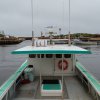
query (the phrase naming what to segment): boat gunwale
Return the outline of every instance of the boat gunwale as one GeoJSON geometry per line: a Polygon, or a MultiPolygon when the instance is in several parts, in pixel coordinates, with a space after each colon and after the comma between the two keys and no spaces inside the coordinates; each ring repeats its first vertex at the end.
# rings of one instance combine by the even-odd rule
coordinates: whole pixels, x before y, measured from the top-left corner
{"type": "Polygon", "coordinates": [[[27,59],[18,69],[12,76],[9,77],[11,78],[7,78],[9,79],[5,81],[3,85],[0,86],[0,99],[2,99],[5,95],[7,92],[8,90],[9,92],[9,90],[16,80],[25,69],[28,65],[27,59]],[[9,84],[8,85],[8,83],[9,83],[9,84]]]}
{"type": "Polygon", "coordinates": [[[91,74],[87,71],[87,70],[81,63],[77,62],[76,63],[76,67],[84,76],[89,82],[98,94],[100,97],[100,82],[91,74]]]}

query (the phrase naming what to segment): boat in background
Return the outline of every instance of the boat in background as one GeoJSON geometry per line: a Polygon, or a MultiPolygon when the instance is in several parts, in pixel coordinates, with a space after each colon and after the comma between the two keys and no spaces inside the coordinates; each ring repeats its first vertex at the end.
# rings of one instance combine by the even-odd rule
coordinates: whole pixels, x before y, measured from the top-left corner
{"type": "Polygon", "coordinates": [[[23,40],[0,40],[0,45],[13,45],[21,43],[23,40]]]}
{"type": "Polygon", "coordinates": [[[12,45],[21,43],[21,42],[24,40],[17,37],[11,36],[2,36],[4,37],[0,37],[0,45],[12,45]]]}
{"type": "Polygon", "coordinates": [[[78,45],[97,45],[97,42],[87,41],[82,41],[78,39],[74,39],[73,42],[73,44],[78,45]]]}

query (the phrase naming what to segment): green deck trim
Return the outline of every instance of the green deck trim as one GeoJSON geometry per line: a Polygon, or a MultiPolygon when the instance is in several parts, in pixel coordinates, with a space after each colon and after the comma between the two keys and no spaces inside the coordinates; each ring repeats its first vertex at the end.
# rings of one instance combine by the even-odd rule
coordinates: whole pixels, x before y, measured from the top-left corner
{"type": "Polygon", "coordinates": [[[79,70],[80,70],[83,75],[87,78],[90,83],[94,88],[99,95],[100,97],[100,82],[92,75],[87,71],[83,65],[78,62],[76,62],[76,66],[78,69],[79,70]]]}
{"type": "Polygon", "coordinates": [[[85,50],[87,51],[80,51],[66,50],[40,50],[34,51],[36,50],[32,51],[12,51],[12,54],[91,54],[91,51],[85,50]]]}
{"type": "Polygon", "coordinates": [[[28,65],[27,59],[20,67],[19,69],[18,67],[18,70],[5,82],[0,88],[0,97],[1,99],[3,94],[6,90],[10,89],[9,88],[15,81],[23,71],[28,65]]]}
{"type": "Polygon", "coordinates": [[[59,84],[44,84],[43,86],[43,90],[61,90],[61,85],[59,84]]]}

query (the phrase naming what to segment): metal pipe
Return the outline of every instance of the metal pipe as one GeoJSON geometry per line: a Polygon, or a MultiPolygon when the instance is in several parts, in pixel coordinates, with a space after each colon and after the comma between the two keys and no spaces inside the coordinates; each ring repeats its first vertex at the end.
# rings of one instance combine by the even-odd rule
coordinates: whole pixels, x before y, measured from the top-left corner
{"type": "Polygon", "coordinates": [[[32,46],[34,46],[34,31],[32,29],[32,46]]]}
{"type": "Polygon", "coordinates": [[[62,100],[64,99],[63,96],[64,91],[63,90],[63,53],[62,56],[62,100]]]}
{"type": "Polygon", "coordinates": [[[6,95],[6,100],[8,100],[8,91],[6,95]]]}
{"type": "MultiPolygon", "coordinates": [[[[41,84],[42,80],[41,73],[41,65],[40,68],[40,98],[41,96],[41,84]]],[[[41,58],[41,53],[40,55],[40,60],[41,58]]]]}
{"type": "Polygon", "coordinates": [[[68,44],[70,47],[71,43],[70,34],[70,0],[69,1],[69,30],[68,41],[69,42],[68,44]]]}
{"type": "Polygon", "coordinates": [[[33,24],[33,0],[31,0],[31,6],[32,18],[32,46],[34,46],[34,37],[33,24]]]}

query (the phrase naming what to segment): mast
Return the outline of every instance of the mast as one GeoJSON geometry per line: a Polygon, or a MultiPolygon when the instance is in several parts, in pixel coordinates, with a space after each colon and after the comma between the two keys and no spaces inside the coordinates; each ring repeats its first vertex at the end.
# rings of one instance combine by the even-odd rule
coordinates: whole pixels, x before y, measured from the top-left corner
{"type": "Polygon", "coordinates": [[[61,28],[59,28],[59,38],[61,38],[61,28]]]}
{"type": "Polygon", "coordinates": [[[70,0],[69,1],[69,29],[68,40],[68,44],[70,47],[71,43],[70,34],[70,0]]]}
{"type": "Polygon", "coordinates": [[[33,0],[31,0],[31,6],[32,18],[32,46],[34,46],[34,36],[33,23],[33,0]]]}

